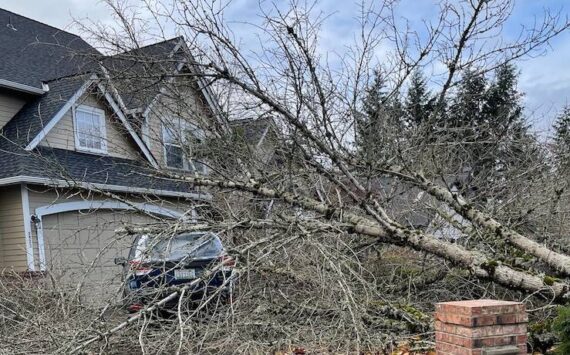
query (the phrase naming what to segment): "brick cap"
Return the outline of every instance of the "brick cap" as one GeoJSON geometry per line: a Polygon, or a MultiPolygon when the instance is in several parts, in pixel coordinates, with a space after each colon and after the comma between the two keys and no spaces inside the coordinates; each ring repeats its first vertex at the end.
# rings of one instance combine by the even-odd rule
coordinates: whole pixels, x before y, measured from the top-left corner
{"type": "Polygon", "coordinates": [[[470,300],[462,301],[442,302],[436,304],[436,319],[440,320],[446,323],[458,324],[466,326],[479,326],[499,324],[507,324],[527,322],[528,320],[524,303],[507,301],[482,299],[480,300],[470,300]]]}
{"type": "Polygon", "coordinates": [[[471,308],[494,306],[496,306],[522,305],[522,302],[517,302],[497,300],[487,299],[482,299],[478,300],[470,300],[460,301],[440,302],[435,305],[446,305],[462,307],[471,308]]]}

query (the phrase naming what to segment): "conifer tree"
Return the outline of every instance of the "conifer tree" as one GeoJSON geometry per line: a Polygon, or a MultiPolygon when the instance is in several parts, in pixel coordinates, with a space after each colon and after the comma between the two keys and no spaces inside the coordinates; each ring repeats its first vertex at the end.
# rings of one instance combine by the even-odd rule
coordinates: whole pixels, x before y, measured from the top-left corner
{"type": "Polygon", "coordinates": [[[409,123],[413,124],[417,126],[424,123],[428,120],[433,109],[433,100],[427,87],[427,81],[420,71],[416,71],[412,74],[405,102],[405,110],[409,123]]]}
{"type": "Polygon", "coordinates": [[[481,159],[480,154],[483,150],[479,147],[484,130],[484,125],[483,108],[485,105],[485,97],[487,82],[485,77],[472,70],[468,70],[463,73],[462,81],[459,84],[455,96],[451,99],[446,118],[442,125],[444,129],[440,130],[445,133],[443,140],[449,142],[449,154],[452,154],[456,172],[461,173],[470,172],[475,175],[482,169],[479,165],[481,159]]]}
{"type": "Polygon", "coordinates": [[[482,201],[500,197],[503,193],[500,189],[491,191],[483,186],[491,183],[495,186],[504,186],[509,179],[511,172],[520,170],[531,165],[539,153],[535,141],[528,131],[528,127],[523,116],[522,93],[517,89],[518,73],[514,65],[506,64],[495,70],[493,80],[488,80],[482,75],[473,70],[466,71],[450,106],[446,126],[449,130],[448,136],[451,141],[457,164],[457,172],[470,172],[471,190],[488,191],[487,196],[479,196],[482,201]]]}
{"type": "Polygon", "coordinates": [[[374,72],[374,79],[372,83],[366,91],[363,103],[363,111],[357,129],[357,142],[358,148],[362,156],[368,161],[377,163],[389,158],[395,151],[397,145],[400,141],[401,133],[403,129],[403,109],[397,94],[388,95],[385,82],[380,71],[374,72]]]}
{"type": "Polygon", "coordinates": [[[554,124],[554,150],[556,161],[560,168],[567,170],[570,166],[570,106],[565,106],[564,108],[557,118],[554,124]]]}

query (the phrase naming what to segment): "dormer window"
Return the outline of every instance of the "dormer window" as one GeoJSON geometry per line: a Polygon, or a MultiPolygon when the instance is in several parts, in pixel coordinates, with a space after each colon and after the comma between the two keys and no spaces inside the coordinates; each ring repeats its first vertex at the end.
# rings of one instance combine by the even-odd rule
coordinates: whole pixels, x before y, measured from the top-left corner
{"type": "Polygon", "coordinates": [[[175,124],[163,124],[163,135],[164,151],[166,166],[170,168],[185,170],[205,174],[207,169],[205,165],[199,160],[201,158],[200,149],[204,141],[204,132],[194,125],[176,120],[175,124]]]}
{"type": "Polygon", "coordinates": [[[105,121],[105,115],[103,110],[85,105],[80,105],[75,108],[74,113],[74,125],[76,149],[78,150],[95,153],[107,153],[105,121]]]}

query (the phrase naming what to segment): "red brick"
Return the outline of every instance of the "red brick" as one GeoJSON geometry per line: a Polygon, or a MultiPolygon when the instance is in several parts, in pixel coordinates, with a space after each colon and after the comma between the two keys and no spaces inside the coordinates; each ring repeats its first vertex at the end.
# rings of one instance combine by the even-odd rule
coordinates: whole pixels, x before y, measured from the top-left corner
{"type": "Polygon", "coordinates": [[[526,309],[524,303],[516,302],[502,301],[482,299],[482,300],[457,301],[449,302],[444,302],[436,304],[436,312],[442,311],[446,313],[452,313],[460,315],[498,314],[513,313],[525,313],[526,309]]]}
{"type": "Polygon", "coordinates": [[[447,324],[440,321],[436,321],[435,326],[435,330],[452,334],[469,337],[477,337],[475,338],[499,335],[526,335],[526,324],[500,325],[478,327],[474,328],[451,324],[447,324]]]}
{"type": "Polygon", "coordinates": [[[528,314],[519,314],[515,313],[507,314],[487,315],[469,316],[456,314],[438,313],[435,314],[435,318],[446,323],[468,326],[482,326],[498,324],[509,324],[524,323],[528,322],[528,314]]]}
{"type": "Polygon", "coordinates": [[[526,354],[526,324],[529,320],[523,303],[488,300],[477,300],[475,301],[445,302],[436,305],[435,322],[436,352],[441,355],[451,354],[456,355],[480,355],[482,350],[486,348],[509,346],[518,346],[521,354],[526,354]]]}

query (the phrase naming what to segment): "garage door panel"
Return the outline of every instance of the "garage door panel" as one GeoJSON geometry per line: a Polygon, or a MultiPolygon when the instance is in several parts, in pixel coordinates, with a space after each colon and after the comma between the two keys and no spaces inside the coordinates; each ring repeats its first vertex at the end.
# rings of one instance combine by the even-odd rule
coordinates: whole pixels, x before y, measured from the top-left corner
{"type": "Polygon", "coordinates": [[[84,278],[85,282],[83,291],[87,296],[112,294],[121,281],[122,273],[122,268],[114,264],[114,258],[121,256],[127,256],[134,237],[121,235],[117,236],[115,231],[127,225],[139,224],[156,223],[155,219],[135,212],[115,211],[106,210],[89,213],[74,211],[45,216],[43,222],[44,241],[46,250],[46,257],[50,271],[64,282],[70,285],[76,284],[84,278]]]}
{"type": "Polygon", "coordinates": [[[72,228],[77,229],[80,225],[79,219],[77,214],[67,213],[61,213],[63,214],[58,214],[53,217],[57,219],[57,223],[60,228],[72,228]]]}
{"type": "Polygon", "coordinates": [[[71,248],[79,251],[83,250],[87,248],[98,248],[98,242],[90,237],[87,232],[81,233],[74,233],[70,235],[65,235],[65,233],[69,231],[62,230],[58,236],[52,240],[48,240],[49,244],[54,248],[61,249],[66,249],[71,248]]]}
{"type": "Polygon", "coordinates": [[[61,215],[65,215],[69,214],[76,217],[81,224],[86,225],[95,225],[97,222],[97,212],[84,212],[82,211],[77,213],[71,212],[59,214],[61,215]]]}

